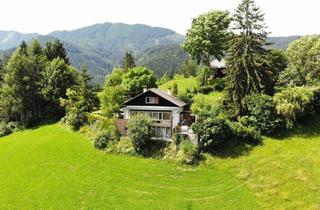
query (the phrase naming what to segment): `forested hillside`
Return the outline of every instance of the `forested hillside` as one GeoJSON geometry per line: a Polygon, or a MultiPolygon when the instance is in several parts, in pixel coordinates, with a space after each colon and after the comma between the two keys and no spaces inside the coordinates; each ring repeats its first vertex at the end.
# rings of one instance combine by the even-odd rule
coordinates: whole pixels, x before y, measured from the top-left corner
{"type": "Polygon", "coordinates": [[[163,46],[159,46],[147,49],[144,52],[137,56],[138,60],[137,59],[137,64],[141,66],[145,66],[154,70],[157,75],[157,76],[161,76],[165,73],[172,75],[177,72],[181,64],[187,57],[187,53],[183,51],[180,47],[181,46],[177,44],[175,45],[163,46]]]}
{"type": "MultiPolygon", "coordinates": [[[[106,74],[110,73],[113,67],[119,65],[122,58],[126,51],[132,51],[138,65],[145,66],[154,70],[158,76],[162,76],[166,72],[170,74],[174,74],[188,55],[179,47],[185,37],[169,29],[157,27],[153,27],[141,24],[131,25],[119,23],[103,23],[69,31],[56,31],[44,36],[35,33],[31,34],[25,34],[16,32],[0,31],[0,50],[5,50],[3,54],[8,55],[16,47],[20,44],[22,40],[29,41],[33,39],[38,39],[41,43],[58,38],[62,41],[67,51],[70,62],[73,66],[79,68],[84,64],[88,67],[90,72],[94,77],[94,81],[98,83],[102,83],[106,74]]],[[[271,43],[272,48],[286,49],[291,42],[299,38],[299,36],[291,36],[289,37],[271,37],[267,40],[271,43]]]]}
{"type": "Polygon", "coordinates": [[[36,33],[34,33],[26,34],[13,31],[0,31],[0,50],[6,50],[11,48],[16,47],[23,41],[29,41],[34,38],[40,35],[36,33]]]}

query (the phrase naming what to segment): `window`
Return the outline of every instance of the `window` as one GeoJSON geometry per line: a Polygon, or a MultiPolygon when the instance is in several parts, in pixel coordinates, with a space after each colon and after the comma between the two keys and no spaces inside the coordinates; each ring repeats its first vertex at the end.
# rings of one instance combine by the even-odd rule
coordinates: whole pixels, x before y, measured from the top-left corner
{"type": "Polygon", "coordinates": [[[170,139],[171,137],[171,131],[170,127],[153,127],[153,130],[155,137],[160,138],[170,139]]]}
{"type": "Polygon", "coordinates": [[[164,112],[148,111],[130,111],[130,115],[133,116],[134,116],[139,113],[142,113],[147,115],[148,116],[152,119],[156,121],[170,121],[171,119],[171,112],[164,112]]]}
{"type": "Polygon", "coordinates": [[[145,99],[145,103],[148,104],[158,104],[159,102],[159,98],[157,97],[146,97],[145,99]]]}

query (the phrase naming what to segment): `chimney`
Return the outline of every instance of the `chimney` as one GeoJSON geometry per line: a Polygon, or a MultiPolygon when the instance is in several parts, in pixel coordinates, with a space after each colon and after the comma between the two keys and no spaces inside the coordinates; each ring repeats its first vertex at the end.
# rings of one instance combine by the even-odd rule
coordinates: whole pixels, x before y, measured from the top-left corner
{"type": "Polygon", "coordinates": [[[167,91],[167,94],[171,96],[172,94],[171,95],[171,90],[169,88],[167,91]]]}
{"type": "Polygon", "coordinates": [[[146,93],[148,89],[145,85],[143,88],[143,94],[145,91],[146,93]]]}

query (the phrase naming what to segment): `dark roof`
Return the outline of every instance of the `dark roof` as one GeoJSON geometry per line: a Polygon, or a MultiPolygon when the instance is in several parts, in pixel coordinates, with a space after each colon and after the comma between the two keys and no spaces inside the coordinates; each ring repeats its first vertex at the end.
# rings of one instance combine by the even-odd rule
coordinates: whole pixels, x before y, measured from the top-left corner
{"type": "Polygon", "coordinates": [[[131,101],[143,95],[148,92],[151,92],[169,101],[179,107],[183,107],[187,105],[186,103],[175,97],[171,95],[170,95],[164,91],[159,89],[153,88],[152,89],[148,89],[147,91],[140,94],[130,99],[123,104],[125,105],[131,101]]]}

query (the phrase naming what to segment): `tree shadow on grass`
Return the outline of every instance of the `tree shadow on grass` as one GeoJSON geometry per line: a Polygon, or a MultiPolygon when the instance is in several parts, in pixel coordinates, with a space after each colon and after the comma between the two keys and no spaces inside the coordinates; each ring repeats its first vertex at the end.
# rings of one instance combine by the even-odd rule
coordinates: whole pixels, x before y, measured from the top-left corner
{"type": "Polygon", "coordinates": [[[298,137],[302,137],[307,139],[317,135],[320,135],[320,116],[309,116],[308,118],[304,118],[304,119],[300,121],[300,123],[296,125],[291,129],[286,129],[284,128],[279,130],[275,132],[272,135],[268,136],[275,140],[288,140],[288,138],[296,136],[298,137]]]}
{"type": "Polygon", "coordinates": [[[61,120],[59,119],[51,119],[49,120],[43,120],[36,123],[29,127],[26,128],[30,130],[35,130],[43,126],[56,124],[57,123],[61,120]]]}
{"type": "Polygon", "coordinates": [[[257,142],[238,140],[232,140],[234,141],[229,141],[229,142],[223,145],[218,146],[211,150],[212,151],[207,151],[210,155],[221,158],[236,158],[249,155],[254,147],[263,145],[263,142],[261,141],[255,141],[257,142]]]}

